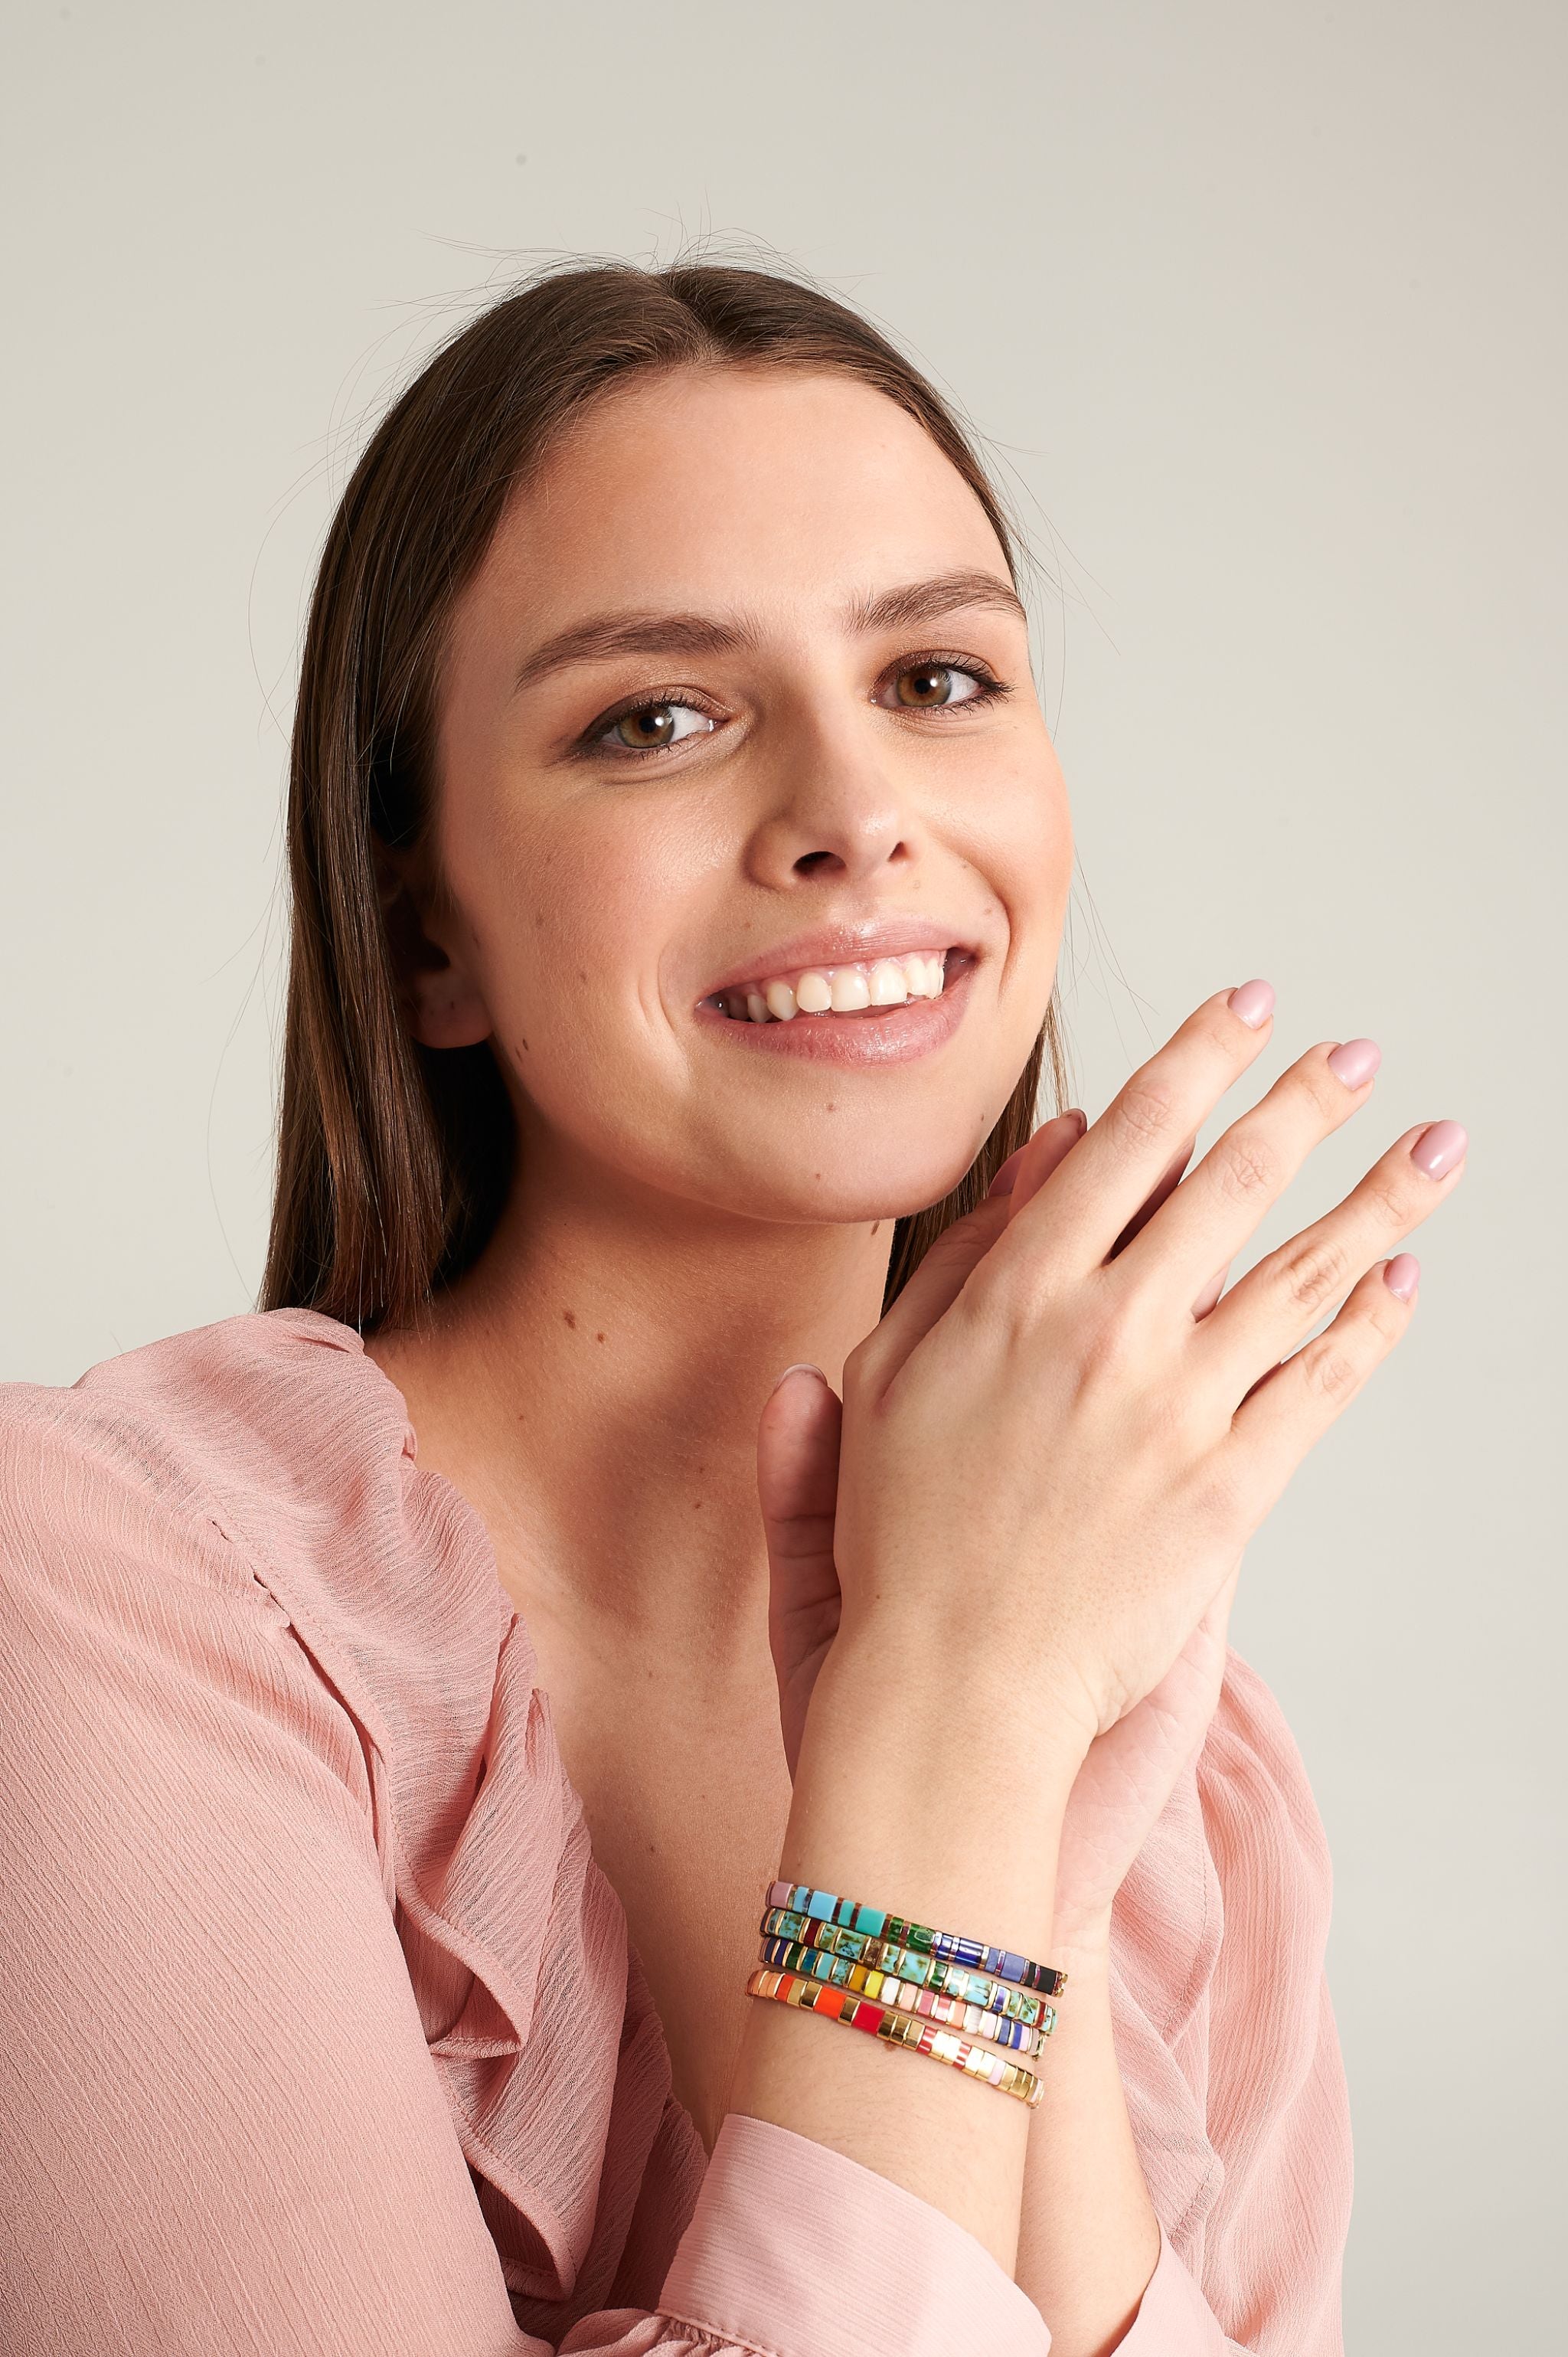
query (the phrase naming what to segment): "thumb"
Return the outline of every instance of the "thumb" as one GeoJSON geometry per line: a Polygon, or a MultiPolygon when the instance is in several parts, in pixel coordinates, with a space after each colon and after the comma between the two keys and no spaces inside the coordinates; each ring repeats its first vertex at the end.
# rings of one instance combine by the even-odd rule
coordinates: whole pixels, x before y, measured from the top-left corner
{"type": "Polygon", "coordinates": [[[769,1566],[768,1637],[779,1686],[781,1727],[789,1769],[794,1774],[806,1711],[819,1670],[838,1631],[841,1599],[833,1548],[842,1418],[841,1402],[819,1367],[802,1365],[787,1369],[765,1404],[757,1428],[757,1484],[769,1566]]]}

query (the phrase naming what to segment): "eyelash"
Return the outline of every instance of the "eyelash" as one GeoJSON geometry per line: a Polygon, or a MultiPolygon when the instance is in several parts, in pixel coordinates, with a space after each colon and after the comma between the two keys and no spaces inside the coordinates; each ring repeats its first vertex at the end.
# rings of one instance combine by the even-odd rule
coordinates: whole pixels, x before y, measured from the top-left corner
{"type": "MultiPolygon", "coordinates": [[[[666,705],[700,712],[712,719],[719,716],[688,689],[672,686],[644,694],[608,711],[592,723],[573,750],[581,757],[639,761],[660,757],[675,749],[676,746],[609,748],[601,740],[626,717],[666,705]]],[[[958,672],[976,681],[976,694],[957,703],[933,707],[900,707],[927,718],[958,711],[969,711],[993,704],[1011,694],[1013,689],[978,659],[931,650],[904,657],[883,673],[878,687],[906,673],[929,667],[958,672]]]]}

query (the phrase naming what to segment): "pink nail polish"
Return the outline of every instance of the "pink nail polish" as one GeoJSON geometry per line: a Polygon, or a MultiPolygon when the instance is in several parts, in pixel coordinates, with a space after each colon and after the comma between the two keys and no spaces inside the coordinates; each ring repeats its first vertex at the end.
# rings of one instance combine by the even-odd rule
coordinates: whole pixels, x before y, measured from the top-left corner
{"type": "Polygon", "coordinates": [[[1420,1276],[1420,1263],[1416,1256],[1407,1252],[1402,1252],[1391,1258],[1384,1267],[1384,1282],[1391,1293],[1402,1300],[1409,1300],[1414,1293],[1420,1276]]]}
{"type": "Polygon", "coordinates": [[[1433,1178],[1441,1178],[1461,1159],[1467,1146],[1467,1133],[1462,1125],[1450,1119],[1444,1119],[1429,1125],[1412,1146],[1410,1157],[1424,1174],[1433,1178]]]}
{"type": "Polygon", "coordinates": [[[1359,1038],[1339,1044],[1326,1058],[1327,1067],[1351,1090],[1359,1087],[1376,1072],[1380,1063],[1380,1050],[1374,1040],[1365,1038],[1359,1038]]]}
{"type": "Polygon", "coordinates": [[[1254,978],[1232,989],[1228,1003],[1240,1020],[1250,1028],[1259,1028],[1271,1013],[1274,1004],[1275,995],[1272,985],[1265,980],[1254,978]]]}

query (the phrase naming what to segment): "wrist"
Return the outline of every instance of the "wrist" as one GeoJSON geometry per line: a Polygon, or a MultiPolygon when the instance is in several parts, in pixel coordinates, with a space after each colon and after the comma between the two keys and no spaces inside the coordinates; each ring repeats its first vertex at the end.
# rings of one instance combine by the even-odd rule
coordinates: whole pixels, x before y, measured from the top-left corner
{"type": "Polygon", "coordinates": [[[832,1746],[836,1755],[941,1769],[943,1779],[989,1776],[1013,1809],[1038,1800],[1047,1814],[1060,1815],[1095,1736],[1000,1648],[940,1647],[918,1633],[885,1627],[849,1634],[841,1631],[816,1682],[806,1717],[802,1748],[832,1746]]]}
{"type": "Polygon", "coordinates": [[[1090,1972],[1103,1971],[1109,1961],[1112,1934],[1112,1911],[1110,1908],[1090,1916],[1057,1911],[1053,1921],[1051,1961],[1064,1969],[1086,1978],[1090,1972]]]}

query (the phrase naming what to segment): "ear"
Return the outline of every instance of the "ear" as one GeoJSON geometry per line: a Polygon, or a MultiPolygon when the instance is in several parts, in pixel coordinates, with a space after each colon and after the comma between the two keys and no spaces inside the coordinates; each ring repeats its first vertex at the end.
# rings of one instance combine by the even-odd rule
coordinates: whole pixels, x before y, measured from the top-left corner
{"type": "Polygon", "coordinates": [[[463,946],[463,930],[455,912],[435,895],[424,849],[403,850],[392,847],[371,833],[378,894],[405,1018],[412,1037],[428,1048],[449,1049],[474,1045],[489,1037],[493,1027],[463,946]]]}

